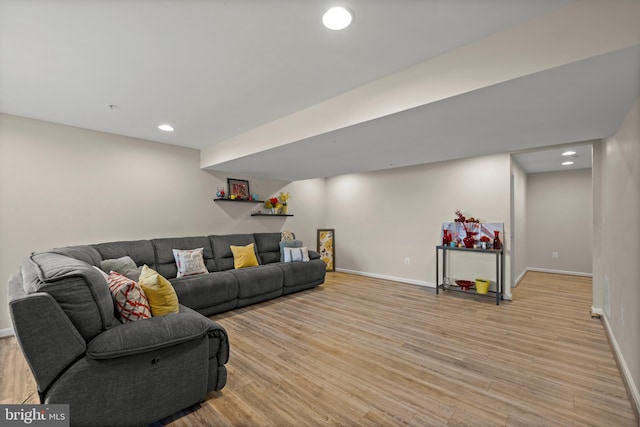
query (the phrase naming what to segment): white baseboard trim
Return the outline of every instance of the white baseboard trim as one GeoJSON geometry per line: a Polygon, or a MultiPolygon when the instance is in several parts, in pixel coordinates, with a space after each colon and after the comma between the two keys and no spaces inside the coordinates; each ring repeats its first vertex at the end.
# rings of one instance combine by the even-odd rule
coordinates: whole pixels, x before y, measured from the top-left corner
{"type": "MultiPolygon", "coordinates": [[[[403,283],[412,284],[432,288],[436,287],[435,283],[429,282],[413,279],[405,278],[394,276],[383,275],[374,273],[364,272],[346,269],[336,268],[336,271],[345,273],[358,275],[375,278],[392,281],[403,283]]],[[[512,301],[512,294],[507,295],[505,291],[505,295],[503,297],[504,300],[512,301]]]]}
{"type": "Polygon", "coordinates": [[[637,417],[640,410],[640,395],[634,381],[627,364],[622,354],[619,346],[612,331],[609,321],[602,309],[592,307],[592,312],[600,315],[610,342],[617,362],[625,381],[628,390],[631,395],[632,403],[637,417]]]}
{"type": "Polygon", "coordinates": [[[592,273],[569,271],[549,269],[532,267],[527,267],[519,277],[517,282],[529,271],[541,272],[548,273],[579,276],[588,277],[593,277],[592,273]]]}
{"type": "Polygon", "coordinates": [[[9,328],[5,329],[0,329],[0,338],[8,337],[10,336],[14,336],[15,334],[13,328],[9,328]]]}
{"type": "Polygon", "coordinates": [[[529,270],[528,268],[525,268],[521,274],[516,278],[514,282],[513,287],[517,287],[520,282],[524,277],[529,270]]]}
{"type": "Polygon", "coordinates": [[[383,275],[374,273],[364,272],[346,269],[337,268],[336,271],[340,272],[369,277],[392,281],[411,284],[428,287],[435,288],[435,283],[428,282],[414,279],[405,278],[394,276],[383,275]]]}

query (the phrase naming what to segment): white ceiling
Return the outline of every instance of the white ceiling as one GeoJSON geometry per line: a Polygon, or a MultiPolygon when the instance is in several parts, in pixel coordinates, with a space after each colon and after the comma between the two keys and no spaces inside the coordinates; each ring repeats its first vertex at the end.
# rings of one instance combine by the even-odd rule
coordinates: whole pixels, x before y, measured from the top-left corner
{"type": "Polygon", "coordinates": [[[514,154],[513,157],[523,169],[526,173],[539,173],[557,171],[568,171],[578,169],[587,169],[592,168],[592,161],[593,141],[585,141],[585,144],[571,144],[555,148],[514,154]],[[574,161],[572,165],[561,165],[568,160],[574,161]],[[572,150],[576,154],[568,155],[562,155],[572,150]]]}
{"type": "Polygon", "coordinates": [[[235,174],[294,180],[402,166],[484,154],[519,151],[611,136],[640,93],[640,4],[633,0],[345,0],[341,2],[356,13],[352,27],[335,33],[322,28],[321,15],[335,1],[311,0],[246,0],[226,1],[130,0],[123,2],[88,0],[0,0],[0,112],[204,150],[202,167],[235,174]],[[412,98],[397,91],[417,82],[421,85],[412,98]],[[438,77],[427,70],[446,59],[447,68],[438,77]],[[393,82],[365,96],[356,94],[383,82],[393,82]],[[177,131],[163,134],[156,126],[166,121],[177,131]],[[287,123],[284,133],[269,131],[271,123],[287,123]],[[315,118],[315,124],[299,119],[302,111],[315,118]],[[336,102],[353,93],[351,105],[336,102]],[[350,122],[337,124],[347,116],[350,122]]]}

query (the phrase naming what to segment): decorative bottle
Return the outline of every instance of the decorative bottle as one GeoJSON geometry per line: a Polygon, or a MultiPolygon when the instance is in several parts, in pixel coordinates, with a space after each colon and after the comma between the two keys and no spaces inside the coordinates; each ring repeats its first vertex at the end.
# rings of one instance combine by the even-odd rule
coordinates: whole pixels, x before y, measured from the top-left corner
{"type": "Polygon", "coordinates": [[[499,231],[494,231],[493,249],[497,250],[502,249],[502,243],[499,237],[499,231]]]}
{"type": "Polygon", "coordinates": [[[448,230],[443,230],[443,240],[442,242],[443,246],[447,246],[449,245],[451,241],[451,237],[448,230]]]}

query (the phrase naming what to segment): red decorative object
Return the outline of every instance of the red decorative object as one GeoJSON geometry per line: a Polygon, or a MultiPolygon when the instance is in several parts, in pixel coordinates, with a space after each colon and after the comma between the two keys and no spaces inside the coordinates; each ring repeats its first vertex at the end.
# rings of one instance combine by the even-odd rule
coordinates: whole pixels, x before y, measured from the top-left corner
{"type": "Polygon", "coordinates": [[[465,230],[466,234],[466,238],[463,238],[463,242],[466,248],[474,248],[476,241],[475,237],[478,233],[477,231],[473,231],[474,229],[474,224],[480,223],[478,222],[480,221],[472,217],[472,218],[467,219],[463,214],[461,210],[456,210],[455,213],[457,217],[454,221],[462,224],[465,230]]]}
{"type": "Polygon", "coordinates": [[[463,240],[463,242],[466,248],[473,248],[476,242],[475,237],[476,233],[478,232],[466,231],[467,235],[466,236],[463,240]]]}
{"type": "Polygon", "coordinates": [[[462,289],[460,290],[468,290],[472,287],[476,285],[475,284],[473,281],[465,280],[455,280],[456,284],[462,289]]]}
{"type": "Polygon", "coordinates": [[[499,237],[499,231],[495,230],[494,233],[493,249],[500,250],[498,249],[502,249],[502,243],[499,237]]]}
{"type": "Polygon", "coordinates": [[[446,230],[443,230],[443,238],[442,243],[444,246],[448,246],[450,244],[452,237],[448,230],[444,229],[446,230]]]}

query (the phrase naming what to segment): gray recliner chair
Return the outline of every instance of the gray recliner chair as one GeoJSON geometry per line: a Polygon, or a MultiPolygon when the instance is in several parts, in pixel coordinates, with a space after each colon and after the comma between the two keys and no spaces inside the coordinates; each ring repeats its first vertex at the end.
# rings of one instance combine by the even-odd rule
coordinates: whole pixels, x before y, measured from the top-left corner
{"type": "Polygon", "coordinates": [[[70,421],[73,426],[144,426],[204,400],[208,391],[221,390],[226,382],[226,363],[230,357],[227,333],[219,324],[184,306],[179,306],[181,312],[134,322],[122,323],[115,317],[113,301],[104,277],[87,262],[52,251],[28,256],[20,270],[11,277],[8,290],[10,311],[17,340],[36,380],[41,403],[65,403],[70,405],[70,421]]]}

